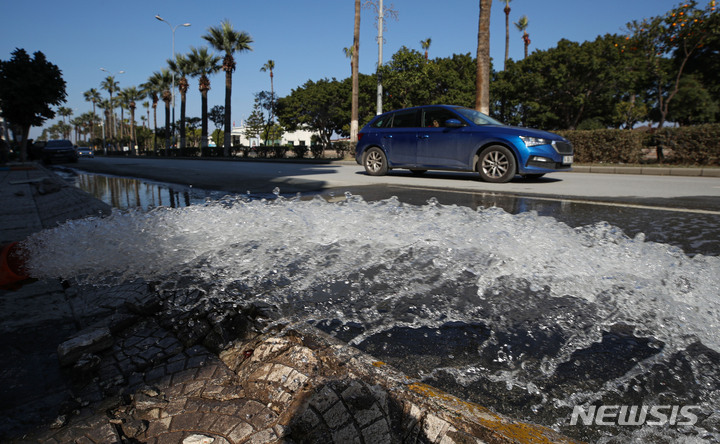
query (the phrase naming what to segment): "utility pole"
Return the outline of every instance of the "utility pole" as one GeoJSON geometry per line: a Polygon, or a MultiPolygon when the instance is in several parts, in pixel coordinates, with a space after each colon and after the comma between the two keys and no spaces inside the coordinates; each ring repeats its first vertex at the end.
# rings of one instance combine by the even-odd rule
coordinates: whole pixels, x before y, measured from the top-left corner
{"type": "Polygon", "coordinates": [[[378,23],[378,55],[377,78],[377,109],[376,114],[378,115],[382,114],[382,76],[381,69],[383,61],[383,17],[384,13],[383,6],[383,0],[379,0],[378,23]]]}

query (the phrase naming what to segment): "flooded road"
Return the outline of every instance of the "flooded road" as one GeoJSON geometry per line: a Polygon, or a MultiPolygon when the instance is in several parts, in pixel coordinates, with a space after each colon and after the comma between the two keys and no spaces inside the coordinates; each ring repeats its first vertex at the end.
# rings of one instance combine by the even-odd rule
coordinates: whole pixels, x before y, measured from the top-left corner
{"type": "MultiPolygon", "coordinates": [[[[719,215],[711,211],[691,211],[633,205],[605,205],[570,200],[384,186],[323,193],[323,199],[289,196],[270,199],[251,199],[245,196],[217,200],[180,208],[165,207],[145,212],[118,212],[103,220],[79,221],[39,234],[33,241],[45,247],[43,274],[101,282],[142,277],[165,291],[199,293],[206,304],[263,302],[275,307],[284,320],[306,321],[429,384],[514,417],[545,425],[583,441],[605,443],[648,442],[720,442],[720,263],[718,243],[719,215]],[[614,412],[616,420],[598,424],[591,409],[614,412]],[[666,412],[664,422],[652,415],[628,417],[629,412],[666,412]],[[83,258],[51,256],[74,249],[85,251],[83,258]]],[[[144,195],[133,186],[119,195],[144,195]]],[[[162,198],[182,204],[192,198],[187,198],[162,198]]]]}

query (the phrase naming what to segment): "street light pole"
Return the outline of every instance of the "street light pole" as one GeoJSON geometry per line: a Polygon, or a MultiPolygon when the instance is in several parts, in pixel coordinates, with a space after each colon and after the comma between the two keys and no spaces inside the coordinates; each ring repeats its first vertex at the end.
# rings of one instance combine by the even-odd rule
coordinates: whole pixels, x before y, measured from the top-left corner
{"type": "MultiPolygon", "coordinates": [[[[175,49],[175,33],[176,29],[180,26],[187,27],[191,26],[190,22],[177,25],[174,27],[167,21],[158,15],[154,15],[156,19],[167,24],[170,28],[172,32],[172,59],[174,62],[176,58],[175,49]]],[[[175,139],[175,73],[173,70],[172,75],[172,87],[171,91],[172,111],[172,141],[176,140],[175,139]]]]}

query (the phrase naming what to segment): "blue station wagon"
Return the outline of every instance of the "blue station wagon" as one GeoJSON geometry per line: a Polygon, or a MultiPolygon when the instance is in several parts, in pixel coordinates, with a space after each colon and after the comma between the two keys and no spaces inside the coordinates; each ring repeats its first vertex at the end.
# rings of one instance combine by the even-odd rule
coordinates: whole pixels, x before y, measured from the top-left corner
{"type": "Polygon", "coordinates": [[[569,141],[554,133],[527,128],[507,126],[478,111],[465,107],[441,105],[430,105],[387,112],[377,116],[359,131],[356,149],[356,162],[363,166],[369,175],[382,176],[392,169],[401,168],[420,174],[432,170],[477,171],[483,181],[500,183],[509,181],[518,175],[528,178],[537,178],[554,171],[570,169],[573,161],[573,148],[569,141]]]}

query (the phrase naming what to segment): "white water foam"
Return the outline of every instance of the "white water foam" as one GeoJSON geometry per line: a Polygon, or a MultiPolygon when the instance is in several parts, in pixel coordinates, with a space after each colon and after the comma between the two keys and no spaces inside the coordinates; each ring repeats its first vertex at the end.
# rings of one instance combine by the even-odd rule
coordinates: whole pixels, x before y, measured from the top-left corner
{"type": "MultiPolygon", "coordinates": [[[[183,274],[211,280],[221,287],[238,281],[247,289],[273,282],[283,289],[287,303],[302,303],[290,297],[309,296],[316,301],[318,289],[332,290],[332,284],[342,282],[339,290],[367,300],[362,305],[373,308],[389,298],[399,300],[408,295],[431,294],[444,284],[461,279],[477,285],[479,300],[507,277],[529,281],[532,289],[547,289],[552,296],[570,295],[594,303],[602,296],[601,310],[607,307],[606,317],[650,328],[653,333],[666,332],[662,340],[668,341],[692,335],[714,350],[720,350],[720,338],[716,333],[720,324],[720,258],[700,255],[690,258],[677,248],[644,241],[642,234],[631,240],[615,227],[602,223],[574,229],[549,217],[539,217],[534,213],[510,214],[495,208],[472,210],[462,207],[437,205],[433,200],[426,206],[403,205],[395,198],[371,204],[351,195],[344,203],[331,204],[318,197],[312,200],[251,201],[232,199],[179,209],[159,208],[149,212],[114,212],[111,217],[79,220],[33,235],[23,244],[30,252],[29,266],[33,277],[81,278],[89,282],[113,282],[142,278],[149,281],[165,280],[183,274]]],[[[445,305],[428,308],[437,314],[448,308],[456,320],[462,320],[463,314],[451,299],[445,305]]]]}

